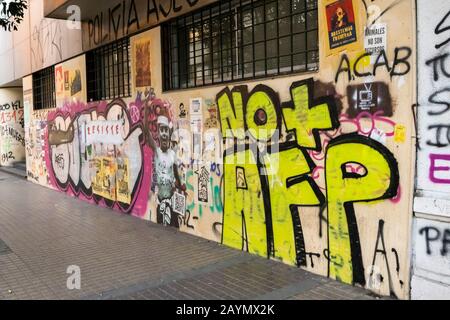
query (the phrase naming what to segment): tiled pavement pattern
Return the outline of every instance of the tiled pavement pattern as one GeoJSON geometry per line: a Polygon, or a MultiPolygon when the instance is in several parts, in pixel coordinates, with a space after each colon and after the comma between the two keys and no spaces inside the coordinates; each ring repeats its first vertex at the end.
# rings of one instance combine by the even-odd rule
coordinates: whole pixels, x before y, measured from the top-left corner
{"type": "Polygon", "coordinates": [[[12,175],[0,171],[0,299],[184,299],[253,299],[269,300],[290,299],[374,299],[367,291],[338,283],[283,264],[227,248],[223,246],[145,221],[95,206],[33,184],[12,175]],[[66,286],[68,275],[66,271],[71,264],[81,267],[81,290],[68,290],[66,286]]]}

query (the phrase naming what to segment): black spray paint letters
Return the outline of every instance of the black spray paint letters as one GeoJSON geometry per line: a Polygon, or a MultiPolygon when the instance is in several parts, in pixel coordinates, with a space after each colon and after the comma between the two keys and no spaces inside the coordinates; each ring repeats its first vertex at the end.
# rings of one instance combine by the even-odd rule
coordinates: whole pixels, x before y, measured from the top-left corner
{"type": "MultiPolygon", "coordinates": [[[[446,31],[450,30],[450,11],[447,12],[447,13],[438,24],[435,29],[435,34],[438,35],[445,32],[446,31]],[[443,23],[447,22],[446,23],[446,24],[443,23]]],[[[450,42],[450,37],[444,41],[440,43],[435,45],[435,48],[438,49],[450,42]]]]}
{"type": "MultiPolygon", "coordinates": [[[[447,84],[450,78],[449,65],[450,61],[449,57],[450,53],[441,50],[425,62],[426,66],[432,70],[429,70],[432,75],[432,84],[433,88],[428,98],[427,114],[435,119],[432,123],[428,125],[427,129],[430,134],[431,138],[424,142],[427,146],[441,149],[450,146],[450,125],[440,117],[450,111],[450,88],[447,84]]],[[[435,31],[436,36],[450,30],[450,26],[448,24],[450,15],[450,11],[443,16],[443,17],[436,26],[435,31]]],[[[420,231],[425,233],[427,241],[428,251],[430,251],[429,246],[430,241],[433,241],[433,234],[437,234],[439,230],[433,228],[429,229],[425,228],[420,231]]],[[[450,38],[435,45],[435,49],[439,49],[450,41],[450,38]]]]}
{"type": "Polygon", "coordinates": [[[9,151],[9,152],[2,154],[1,159],[2,162],[4,163],[9,161],[10,160],[15,160],[15,158],[12,151],[9,151]]]}
{"type": "MultiPolygon", "coordinates": [[[[445,54],[440,54],[428,60],[425,64],[429,67],[433,69],[433,81],[438,82],[443,76],[444,80],[450,79],[450,74],[446,68],[446,64],[450,63],[448,59],[450,55],[449,53],[443,53],[445,54]]],[[[434,105],[441,105],[444,107],[442,109],[437,111],[431,110],[428,111],[428,115],[433,116],[438,116],[447,113],[450,109],[450,87],[444,87],[432,93],[428,99],[428,102],[434,105]]]]}
{"type": "Polygon", "coordinates": [[[435,131],[435,141],[429,140],[425,143],[429,146],[440,148],[444,148],[450,145],[450,125],[442,124],[439,124],[435,125],[430,125],[427,130],[434,131],[435,131]]]}
{"type": "Polygon", "coordinates": [[[10,137],[21,144],[23,146],[25,146],[25,139],[23,135],[14,128],[6,126],[0,126],[0,133],[1,137],[10,137]]]}
{"type": "Polygon", "coordinates": [[[138,1],[132,0],[127,1],[117,2],[116,5],[96,14],[93,18],[88,21],[89,46],[96,46],[105,42],[114,41],[133,32],[157,23],[162,19],[167,19],[170,15],[175,14],[187,7],[194,7],[200,0],[171,0],[167,1],[157,0],[138,1]]]}
{"type": "Polygon", "coordinates": [[[89,45],[97,45],[107,41],[115,40],[124,35],[127,35],[133,25],[136,24],[137,30],[141,29],[140,28],[138,13],[135,2],[136,1],[132,0],[130,1],[124,1],[109,9],[105,12],[101,12],[88,21],[89,41],[89,45]],[[103,29],[107,24],[108,29],[103,29]]]}
{"type": "Polygon", "coordinates": [[[16,101],[9,103],[5,103],[7,104],[0,105],[0,111],[7,111],[14,110],[14,111],[18,110],[23,109],[23,105],[22,107],[20,100],[16,100],[16,101]]]}
{"type": "MultiPolygon", "coordinates": [[[[390,296],[397,298],[396,294],[393,290],[393,286],[392,277],[389,260],[385,242],[384,237],[384,232],[385,220],[379,220],[378,233],[372,262],[372,266],[376,266],[376,263],[378,255],[381,255],[384,260],[386,267],[389,285],[390,291],[390,296]]],[[[393,248],[391,250],[395,258],[396,264],[396,271],[399,275],[400,267],[399,260],[397,250],[393,248]]],[[[379,275],[381,283],[385,280],[380,273],[379,275]]],[[[371,271],[370,277],[372,277],[374,273],[374,268],[371,271]]],[[[400,284],[403,285],[403,283],[401,280],[400,284]]]]}
{"type": "Polygon", "coordinates": [[[411,48],[407,47],[397,47],[394,52],[394,60],[391,66],[389,63],[386,52],[383,49],[379,52],[374,64],[371,72],[363,72],[361,66],[363,59],[370,56],[370,53],[364,53],[357,58],[352,66],[348,57],[347,54],[343,54],[335,77],[335,82],[337,83],[341,74],[342,73],[347,74],[347,78],[349,82],[358,78],[373,76],[376,76],[378,69],[385,69],[390,75],[391,79],[395,76],[402,76],[408,74],[411,69],[411,66],[409,60],[412,54],[411,48]]]}
{"type": "Polygon", "coordinates": [[[47,20],[43,19],[38,26],[34,26],[32,40],[34,42],[31,46],[31,51],[34,64],[39,65],[43,64],[47,58],[53,56],[58,57],[59,60],[62,60],[62,34],[61,25],[57,23],[51,23],[47,20]]]}
{"type": "Polygon", "coordinates": [[[147,23],[149,23],[152,15],[154,15],[159,22],[160,18],[160,12],[165,19],[172,13],[177,13],[183,9],[183,2],[191,7],[195,6],[199,0],[173,0],[165,1],[165,4],[159,3],[159,5],[156,4],[156,0],[147,0],[147,23]]]}
{"type": "Polygon", "coordinates": [[[434,253],[431,248],[431,243],[435,242],[442,243],[442,248],[439,253],[443,256],[447,255],[449,251],[450,241],[450,229],[446,229],[442,231],[435,227],[427,226],[419,230],[419,235],[424,235],[427,249],[427,255],[431,255],[434,253]]]}

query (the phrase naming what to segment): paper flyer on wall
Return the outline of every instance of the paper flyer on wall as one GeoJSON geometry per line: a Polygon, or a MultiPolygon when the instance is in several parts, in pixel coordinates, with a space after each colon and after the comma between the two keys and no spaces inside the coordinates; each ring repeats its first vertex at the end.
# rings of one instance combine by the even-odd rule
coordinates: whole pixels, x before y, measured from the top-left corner
{"type": "Polygon", "coordinates": [[[130,183],[129,160],[126,158],[117,158],[117,171],[116,175],[117,191],[117,201],[127,204],[131,204],[131,194],[132,190],[130,190],[130,183]]]}
{"type": "Polygon", "coordinates": [[[374,64],[381,51],[387,52],[387,25],[384,23],[379,23],[373,25],[369,27],[365,27],[364,36],[365,36],[364,41],[364,47],[366,52],[370,54],[371,64],[374,64]]]}
{"type": "Polygon", "coordinates": [[[185,195],[181,194],[182,193],[175,192],[172,198],[172,207],[174,212],[182,216],[185,216],[186,206],[186,199],[185,195]]]}
{"type": "Polygon", "coordinates": [[[202,132],[203,128],[203,124],[202,103],[202,99],[200,98],[193,98],[195,99],[190,99],[190,120],[191,128],[193,132],[202,132]]]}
{"type": "Polygon", "coordinates": [[[113,200],[111,201],[116,201],[116,170],[117,172],[116,166],[115,159],[110,157],[102,157],[102,196],[106,199],[113,200]]]}
{"type": "Polygon", "coordinates": [[[91,174],[92,180],[91,186],[92,184],[92,192],[97,195],[100,196],[102,195],[102,179],[103,181],[102,175],[103,171],[102,170],[102,162],[100,157],[95,157],[92,161],[92,170],[91,174]]]}
{"type": "Polygon", "coordinates": [[[334,49],[357,41],[357,33],[355,23],[355,17],[353,5],[352,0],[340,0],[326,6],[326,10],[328,29],[329,43],[330,49],[334,49]]]}

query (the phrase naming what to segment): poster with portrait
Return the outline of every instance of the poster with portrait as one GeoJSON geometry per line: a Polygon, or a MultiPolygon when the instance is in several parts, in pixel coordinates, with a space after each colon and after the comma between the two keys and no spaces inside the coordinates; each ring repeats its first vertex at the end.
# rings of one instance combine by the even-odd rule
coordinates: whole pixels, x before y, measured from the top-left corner
{"type": "Polygon", "coordinates": [[[354,9],[352,0],[340,0],[326,5],[326,13],[327,29],[330,49],[342,47],[357,41],[357,33],[354,9]]]}
{"type": "Polygon", "coordinates": [[[150,88],[152,84],[151,77],[151,40],[148,32],[147,32],[133,38],[131,44],[133,61],[132,68],[132,81],[135,89],[142,91],[146,88],[150,88]]]}
{"type": "Polygon", "coordinates": [[[102,194],[102,179],[103,181],[102,174],[102,162],[100,157],[96,157],[90,162],[92,162],[90,167],[92,168],[91,174],[92,180],[91,187],[92,185],[92,192],[97,195],[101,196],[102,194]]]}
{"type": "Polygon", "coordinates": [[[116,172],[117,170],[116,166],[115,159],[110,157],[102,157],[102,165],[101,167],[102,171],[101,175],[102,179],[102,196],[106,199],[113,200],[111,201],[116,201],[116,172]]]}
{"type": "Polygon", "coordinates": [[[59,65],[55,67],[55,74],[56,88],[55,86],[56,96],[57,98],[64,97],[64,87],[65,89],[64,76],[63,65],[59,65]]]}
{"type": "Polygon", "coordinates": [[[122,202],[120,203],[130,204],[131,202],[130,177],[129,166],[129,162],[128,158],[117,158],[117,171],[116,175],[117,189],[117,201],[122,202]]]}
{"type": "Polygon", "coordinates": [[[190,120],[191,130],[194,132],[202,132],[203,128],[203,124],[202,103],[202,98],[192,98],[194,99],[190,99],[190,120]]]}

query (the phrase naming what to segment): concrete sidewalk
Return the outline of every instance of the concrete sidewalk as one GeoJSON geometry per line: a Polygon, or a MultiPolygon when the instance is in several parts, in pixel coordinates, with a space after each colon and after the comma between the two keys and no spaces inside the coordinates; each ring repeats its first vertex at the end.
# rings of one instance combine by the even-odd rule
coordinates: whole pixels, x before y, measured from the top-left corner
{"type": "Polygon", "coordinates": [[[373,299],[369,292],[314,275],[296,268],[238,251],[158,225],[91,205],[25,181],[15,176],[0,171],[0,299],[178,299],[189,300],[250,299],[254,300],[265,299],[275,300],[288,299],[373,299]],[[66,285],[69,275],[65,272],[71,264],[81,268],[81,290],[68,290],[66,285]]]}

